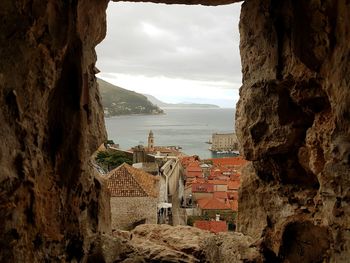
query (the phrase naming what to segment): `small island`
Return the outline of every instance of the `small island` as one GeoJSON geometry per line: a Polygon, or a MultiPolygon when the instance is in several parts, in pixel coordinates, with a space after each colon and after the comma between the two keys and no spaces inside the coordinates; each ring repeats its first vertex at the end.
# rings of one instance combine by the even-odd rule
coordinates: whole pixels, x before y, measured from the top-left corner
{"type": "Polygon", "coordinates": [[[216,109],[220,108],[219,106],[212,104],[192,103],[193,102],[174,103],[167,103],[162,101],[151,95],[147,94],[142,94],[145,96],[146,96],[149,101],[155,105],[162,108],[163,109],[216,109]]]}

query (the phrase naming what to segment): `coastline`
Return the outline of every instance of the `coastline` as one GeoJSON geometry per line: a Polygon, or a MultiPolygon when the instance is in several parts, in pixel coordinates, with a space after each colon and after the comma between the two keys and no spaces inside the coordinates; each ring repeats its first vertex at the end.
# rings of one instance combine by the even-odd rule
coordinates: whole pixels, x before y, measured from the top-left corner
{"type": "Polygon", "coordinates": [[[213,107],[208,108],[204,107],[200,108],[201,107],[196,108],[190,107],[162,107],[164,108],[160,108],[164,111],[161,113],[139,113],[123,114],[110,116],[106,117],[108,116],[103,117],[107,119],[118,117],[129,116],[150,116],[163,115],[167,115],[166,110],[215,110],[230,109],[235,110],[235,108],[225,108],[217,107],[219,108],[213,107]]]}
{"type": "Polygon", "coordinates": [[[104,116],[105,119],[115,118],[116,117],[131,116],[151,116],[162,115],[166,115],[166,113],[164,112],[162,113],[136,113],[128,114],[124,114],[109,116],[104,116]]]}
{"type": "Polygon", "coordinates": [[[128,149],[143,142],[147,142],[147,135],[151,129],[155,136],[155,143],[159,145],[178,145],[182,147],[182,152],[191,155],[198,155],[202,158],[212,158],[211,152],[208,150],[208,146],[205,142],[212,138],[212,132],[231,132],[234,126],[233,109],[197,109],[185,110],[171,109],[165,110],[166,114],[160,116],[152,115],[117,116],[105,119],[106,127],[109,138],[120,144],[120,149],[128,149]]]}

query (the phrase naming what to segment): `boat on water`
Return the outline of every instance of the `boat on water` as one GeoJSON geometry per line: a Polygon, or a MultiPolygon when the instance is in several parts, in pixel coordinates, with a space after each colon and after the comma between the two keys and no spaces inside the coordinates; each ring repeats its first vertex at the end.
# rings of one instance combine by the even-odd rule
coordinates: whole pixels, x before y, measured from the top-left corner
{"type": "Polygon", "coordinates": [[[239,151],[237,150],[213,150],[212,148],[208,148],[208,151],[209,149],[212,153],[220,155],[221,154],[232,154],[239,155],[239,151]]]}

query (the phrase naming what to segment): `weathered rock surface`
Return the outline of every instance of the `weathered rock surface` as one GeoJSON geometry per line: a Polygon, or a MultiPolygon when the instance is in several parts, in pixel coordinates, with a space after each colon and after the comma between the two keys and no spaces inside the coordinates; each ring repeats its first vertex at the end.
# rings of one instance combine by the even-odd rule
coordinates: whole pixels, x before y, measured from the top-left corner
{"type": "MultiPolygon", "coordinates": [[[[175,4],[195,5],[202,5],[211,6],[224,5],[233,3],[237,2],[241,2],[243,0],[151,0],[147,1],[139,0],[132,1],[134,0],[126,0],[126,2],[151,2],[156,3],[175,4]]],[[[111,0],[115,2],[121,2],[118,0],[111,0]]]]}
{"type": "MultiPolygon", "coordinates": [[[[216,263],[257,262],[262,262],[262,259],[256,247],[252,245],[253,239],[238,233],[225,233],[215,234],[192,227],[186,226],[178,226],[174,227],[167,225],[154,225],[146,224],[137,226],[132,232],[122,231],[114,232],[114,246],[111,237],[103,238],[103,243],[110,244],[102,246],[100,245],[93,247],[105,247],[99,250],[102,257],[106,262],[131,262],[189,262],[211,262],[216,263]],[[116,246],[116,244],[123,244],[123,248],[107,249],[106,248],[116,246]],[[114,258],[110,256],[111,251],[115,251],[114,258]],[[108,258],[113,259],[112,261],[106,259],[108,258]]],[[[101,245],[101,239],[96,243],[101,245]]]]}
{"type": "Polygon", "coordinates": [[[89,165],[89,158],[106,137],[102,110],[96,85],[94,64],[96,60],[94,48],[105,36],[105,11],[108,1],[58,1],[54,0],[34,1],[1,0],[0,5],[0,137],[2,141],[0,149],[0,262],[62,262],[74,260],[80,261],[85,253],[88,238],[92,233],[110,232],[109,209],[103,182],[94,175],[89,165]]]}
{"type": "Polygon", "coordinates": [[[252,161],[252,166],[246,168],[243,178],[239,204],[239,230],[260,240],[260,246],[268,261],[296,262],[346,262],[350,257],[349,235],[350,219],[349,203],[350,183],[349,179],[350,169],[350,107],[350,62],[350,5],[348,1],[273,1],[251,0],[243,3],[240,24],[243,79],[236,115],[236,131],[241,144],[241,151],[247,159],[252,161]]]}
{"type": "MultiPolygon", "coordinates": [[[[53,1],[1,0],[0,5],[0,134],[2,141],[0,149],[0,262],[87,262],[141,262],[164,259],[170,260],[221,262],[259,261],[262,255],[267,262],[347,262],[350,257],[350,157],[350,3],[346,0],[248,0],[243,4],[240,24],[243,82],[237,107],[236,128],[243,155],[252,162],[243,177],[239,210],[239,231],[254,238],[238,235],[199,233],[192,229],[170,229],[145,226],[134,231],[131,239],[110,236],[109,206],[102,179],[95,176],[89,164],[89,158],[106,136],[101,105],[95,78],[95,47],[105,36],[105,11],[108,0],[53,1]],[[177,244],[184,233],[190,234],[185,243],[177,244]],[[160,230],[168,239],[159,237],[160,230]]],[[[234,0],[157,0],[153,2],[217,5],[234,2],[234,0]]]]}

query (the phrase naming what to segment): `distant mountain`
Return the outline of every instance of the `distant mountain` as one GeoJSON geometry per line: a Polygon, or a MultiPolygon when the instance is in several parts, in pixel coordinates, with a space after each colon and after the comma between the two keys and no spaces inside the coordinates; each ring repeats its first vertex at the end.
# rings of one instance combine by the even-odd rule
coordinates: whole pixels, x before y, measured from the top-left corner
{"type": "Polygon", "coordinates": [[[204,108],[220,108],[219,106],[212,104],[208,104],[190,103],[179,103],[173,104],[175,103],[166,103],[162,101],[159,100],[153,96],[148,94],[144,94],[142,95],[146,96],[148,100],[159,107],[163,109],[168,108],[199,108],[197,109],[204,108]]]}
{"type": "Polygon", "coordinates": [[[121,115],[138,114],[160,114],[164,113],[162,109],[155,105],[147,99],[147,97],[141,94],[121,88],[105,81],[100,79],[96,79],[99,85],[99,89],[102,97],[102,103],[104,110],[105,116],[108,117],[121,115]]]}

